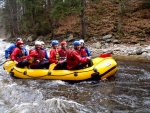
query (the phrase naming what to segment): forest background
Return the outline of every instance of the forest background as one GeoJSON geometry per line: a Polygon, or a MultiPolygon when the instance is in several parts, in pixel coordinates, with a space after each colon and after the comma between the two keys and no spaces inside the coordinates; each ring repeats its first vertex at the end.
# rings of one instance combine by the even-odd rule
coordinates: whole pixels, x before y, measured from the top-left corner
{"type": "Polygon", "coordinates": [[[0,29],[5,29],[5,34],[10,34],[8,39],[14,39],[17,37],[22,37],[26,38],[30,36],[35,40],[42,35],[43,40],[51,40],[56,38],[61,40],[67,38],[71,34],[76,38],[82,38],[88,41],[94,37],[100,38],[101,37],[108,34],[112,34],[114,38],[121,40],[121,43],[126,43],[130,42],[133,43],[136,41],[142,41],[143,44],[150,42],[150,0],[0,0],[1,6],[0,10],[1,20],[0,29]]]}

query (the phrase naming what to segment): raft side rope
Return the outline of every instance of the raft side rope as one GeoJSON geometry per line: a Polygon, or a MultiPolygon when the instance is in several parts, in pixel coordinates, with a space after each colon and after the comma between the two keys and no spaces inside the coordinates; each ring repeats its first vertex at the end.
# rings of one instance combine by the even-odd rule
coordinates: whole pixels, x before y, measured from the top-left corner
{"type": "Polygon", "coordinates": [[[68,74],[60,75],[51,75],[52,72],[48,72],[47,75],[37,76],[39,77],[34,77],[30,75],[27,74],[27,70],[26,70],[23,72],[20,71],[15,68],[13,68],[13,70],[17,70],[16,71],[25,75],[31,78],[40,78],[48,76],[57,76],[58,77],[63,76],[67,76],[73,74],[77,73],[75,74],[81,73],[93,71],[93,69],[87,71],[77,72],[73,72],[68,74]]]}

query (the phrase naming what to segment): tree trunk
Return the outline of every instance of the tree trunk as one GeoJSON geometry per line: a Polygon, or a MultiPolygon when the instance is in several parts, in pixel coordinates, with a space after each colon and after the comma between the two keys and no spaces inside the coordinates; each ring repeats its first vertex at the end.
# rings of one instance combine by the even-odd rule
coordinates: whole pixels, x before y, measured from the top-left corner
{"type": "Polygon", "coordinates": [[[32,7],[31,14],[33,26],[36,24],[35,19],[35,7],[34,6],[35,2],[36,1],[32,0],[32,4],[33,6],[32,7]]]}
{"type": "Polygon", "coordinates": [[[47,15],[49,22],[50,29],[51,33],[51,37],[54,37],[55,33],[54,35],[54,26],[53,21],[51,17],[50,11],[52,10],[52,6],[53,7],[51,2],[50,1],[50,0],[47,1],[48,5],[47,3],[47,10],[46,8],[47,15]]]}
{"type": "Polygon", "coordinates": [[[12,6],[13,10],[13,14],[14,24],[15,33],[18,34],[19,34],[19,26],[18,19],[19,15],[18,14],[18,10],[16,0],[12,0],[14,1],[13,4],[13,8],[12,6]]]}
{"type": "Polygon", "coordinates": [[[81,11],[81,20],[82,30],[82,34],[81,35],[84,40],[86,37],[86,31],[85,18],[85,4],[86,4],[85,0],[82,0],[81,5],[83,9],[81,11]]]}
{"type": "Polygon", "coordinates": [[[123,17],[122,4],[122,0],[119,0],[119,14],[118,27],[118,31],[120,35],[122,32],[122,21],[123,17]]]}
{"type": "Polygon", "coordinates": [[[14,1],[9,0],[7,1],[9,10],[10,18],[9,20],[10,26],[11,37],[15,37],[15,30],[16,32],[15,27],[15,17],[14,19],[15,15],[14,17],[15,13],[14,15],[14,9],[12,8],[14,8],[12,4],[14,1]]]}

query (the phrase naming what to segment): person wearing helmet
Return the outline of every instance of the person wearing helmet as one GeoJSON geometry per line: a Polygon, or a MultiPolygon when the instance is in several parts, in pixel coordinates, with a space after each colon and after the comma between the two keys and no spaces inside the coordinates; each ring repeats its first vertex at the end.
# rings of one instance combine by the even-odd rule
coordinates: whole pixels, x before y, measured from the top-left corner
{"type": "Polygon", "coordinates": [[[60,60],[60,56],[58,51],[58,47],[59,43],[57,40],[54,40],[51,42],[52,48],[50,51],[50,55],[48,56],[50,56],[49,61],[50,63],[54,63],[57,64],[60,60]]]}
{"type": "MultiPolygon", "coordinates": [[[[16,41],[17,42],[13,44],[8,47],[5,51],[5,55],[6,61],[7,61],[11,59],[9,58],[12,53],[15,47],[16,49],[17,45],[16,43],[21,40],[23,40],[21,38],[17,38],[16,41]]],[[[25,55],[28,55],[28,53],[25,47],[23,47],[24,52],[25,50],[25,55]]]]}
{"type": "Polygon", "coordinates": [[[23,41],[21,40],[19,40],[18,42],[17,40],[16,47],[13,51],[10,57],[10,59],[14,61],[16,64],[16,66],[22,68],[29,65],[28,61],[27,60],[27,55],[25,54],[25,50],[23,49],[24,45],[23,41]]]}
{"type": "Polygon", "coordinates": [[[44,50],[45,54],[45,59],[48,60],[49,58],[47,51],[45,48],[45,44],[42,40],[41,43],[41,49],[44,50]]]}
{"type": "Polygon", "coordinates": [[[66,58],[67,62],[67,69],[71,70],[75,70],[84,68],[88,63],[89,65],[90,59],[88,57],[82,58],[80,55],[81,42],[79,41],[74,41],[73,45],[74,43],[74,49],[70,50],[68,50],[67,55],[67,60],[66,58]]]}
{"type": "Polygon", "coordinates": [[[67,51],[67,43],[64,41],[62,41],[61,44],[61,49],[60,47],[58,51],[59,53],[61,61],[62,60],[66,59],[67,51]]]}
{"type": "Polygon", "coordinates": [[[80,48],[81,57],[91,57],[91,53],[88,48],[84,46],[84,40],[82,39],[78,41],[82,42],[81,43],[81,50],[80,48]]]}
{"type": "Polygon", "coordinates": [[[48,70],[49,66],[49,61],[45,61],[45,52],[42,48],[41,50],[41,41],[35,41],[35,48],[30,50],[28,59],[30,63],[30,67],[33,69],[38,69],[47,68],[48,70]]]}
{"type": "Polygon", "coordinates": [[[66,69],[67,62],[66,62],[67,48],[67,43],[64,41],[63,40],[60,44],[61,46],[62,47],[58,49],[59,57],[60,58],[57,64],[54,69],[55,70],[59,70],[66,69]]]}
{"type": "Polygon", "coordinates": [[[22,40],[22,38],[18,37],[16,40],[16,42],[22,40]]]}
{"type": "Polygon", "coordinates": [[[34,46],[35,47],[32,47],[29,51],[29,55],[31,51],[37,49],[41,49],[42,45],[41,47],[41,42],[39,41],[35,41],[34,46]]]}

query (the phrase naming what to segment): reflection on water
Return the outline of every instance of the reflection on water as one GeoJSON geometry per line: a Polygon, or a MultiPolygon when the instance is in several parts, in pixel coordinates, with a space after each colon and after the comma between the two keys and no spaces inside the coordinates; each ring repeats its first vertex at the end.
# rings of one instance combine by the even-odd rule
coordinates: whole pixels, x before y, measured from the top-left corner
{"type": "Polygon", "coordinates": [[[3,69],[1,65],[0,69],[0,113],[5,113],[3,112],[10,113],[123,113],[135,113],[133,112],[140,113],[148,113],[150,110],[150,64],[149,66],[150,61],[142,60],[121,59],[116,59],[118,63],[119,69],[115,77],[109,80],[103,81],[88,81],[72,84],[65,82],[61,81],[41,80],[34,80],[16,79],[12,79],[3,69]]]}

